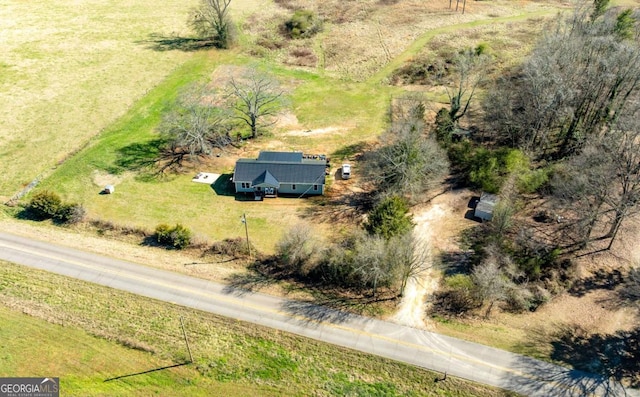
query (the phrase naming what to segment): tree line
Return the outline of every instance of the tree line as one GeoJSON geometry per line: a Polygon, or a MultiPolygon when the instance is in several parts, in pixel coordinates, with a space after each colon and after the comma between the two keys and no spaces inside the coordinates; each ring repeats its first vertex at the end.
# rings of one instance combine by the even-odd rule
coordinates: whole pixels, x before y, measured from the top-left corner
{"type": "MultiPolygon", "coordinates": [[[[547,29],[523,64],[504,71],[493,81],[464,79],[464,74],[486,71],[487,63],[478,59],[464,63],[460,59],[484,56],[484,51],[462,50],[456,60],[447,63],[450,104],[437,112],[435,122],[438,141],[446,148],[452,169],[459,183],[499,194],[502,200],[495,210],[493,221],[462,236],[472,255],[460,267],[459,258],[443,258],[444,262],[456,263],[457,273],[445,278],[436,306],[446,313],[466,313],[484,306],[487,316],[497,304],[512,310],[533,310],[556,294],[570,287],[576,274],[572,260],[574,253],[593,246],[611,249],[624,222],[640,210],[640,48],[640,14],[636,9],[610,8],[606,0],[598,0],[590,5],[581,5],[570,15],[557,17],[547,29]],[[474,99],[473,85],[484,84],[485,94],[481,102],[485,131],[461,128],[467,102],[474,99]],[[518,213],[531,198],[545,199],[545,209],[534,216],[535,221],[555,223],[552,236],[539,235],[518,213]]],[[[437,65],[432,68],[435,80],[443,75],[437,65]]]]}
{"type": "Polygon", "coordinates": [[[638,212],[640,201],[640,120],[639,92],[640,74],[639,13],[635,9],[608,8],[608,1],[598,0],[590,6],[579,6],[569,18],[558,18],[536,46],[530,56],[520,67],[498,80],[484,103],[488,123],[496,133],[496,138],[504,144],[522,150],[541,168],[546,168],[552,176],[545,187],[555,205],[571,223],[571,237],[577,246],[584,247],[593,241],[609,239],[608,249],[612,246],[625,219],[638,212]],[[607,225],[602,231],[596,226],[607,225]]]}

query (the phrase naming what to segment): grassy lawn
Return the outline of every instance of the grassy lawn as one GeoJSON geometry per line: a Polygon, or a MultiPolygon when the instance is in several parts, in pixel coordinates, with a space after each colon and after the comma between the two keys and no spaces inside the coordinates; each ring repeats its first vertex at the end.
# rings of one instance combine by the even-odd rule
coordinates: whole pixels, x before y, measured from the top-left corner
{"type": "MultiPolygon", "coordinates": [[[[152,395],[173,396],[187,395],[200,396],[211,395],[211,387],[213,383],[193,376],[193,370],[187,367],[179,367],[115,381],[103,382],[110,378],[174,364],[147,352],[132,349],[111,341],[93,336],[80,329],[51,323],[10,309],[0,304],[0,320],[3,324],[0,333],[2,355],[0,359],[0,376],[41,376],[60,377],[61,385],[61,395],[70,396],[94,396],[117,395],[144,396],[152,395]]],[[[250,384],[240,389],[234,385],[216,385],[216,390],[231,395],[240,395],[241,391],[251,392],[250,384]]],[[[261,395],[269,395],[269,389],[260,390],[261,395]]]]}
{"type": "Polygon", "coordinates": [[[439,375],[399,363],[248,324],[192,310],[4,262],[0,266],[0,320],[4,324],[0,331],[0,376],[60,376],[64,395],[169,395],[285,395],[422,396],[496,396],[512,394],[449,377],[446,382],[433,382],[439,375]],[[184,362],[188,356],[180,328],[181,315],[184,321],[194,358],[194,364],[108,382],[105,379],[184,362]]]}
{"type": "MultiPolygon", "coordinates": [[[[141,177],[137,169],[130,170],[120,165],[123,159],[145,155],[150,148],[146,145],[157,137],[154,128],[159,122],[163,112],[182,86],[191,81],[209,78],[220,65],[236,64],[243,65],[248,61],[233,52],[198,53],[177,69],[139,101],[120,119],[102,134],[90,142],[88,147],[59,167],[39,188],[53,190],[59,193],[67,200],[81,203],[89,210],[89,216],[127,225],[153,228],[159,223],[183,223],[200,235],[213,239],[242,236],[245,230],[239,220],[243,213],[247,214],[252,242],[263,252],[272,252],[275,243],[289,226],[298,221],[297,214],[313,204],[307,200],[280,199],[263,202],[239,201],[229,192],[221,192],[207,185],[191,183],[192,174],[174,175],[159,179],[141,177]],[[104,197],[98,194],[104,184],[117,182],[116,194],[104,197]]],[[[279,149],[329,154],[350,144],[373,137],[383,128],[386,104],[394,88],[384,89],[353,83],[345,93],[345,84],[309,73],[275,68],[271,72],[283,81],[292,81],[295,87],[290,96],[292,110],[303,128],[335,126],[347,128],[349,133],[328,134],[313,138],[287,136],[276,130],[273,135],[244,145],[241,156],[254,156],[260,146],[279,142],[279,149]]],[[[233,172],[232,164],[205,170],[229,175],[233,172]]],[[[235,155],[228,152],[225,157],[235,155]]]]}

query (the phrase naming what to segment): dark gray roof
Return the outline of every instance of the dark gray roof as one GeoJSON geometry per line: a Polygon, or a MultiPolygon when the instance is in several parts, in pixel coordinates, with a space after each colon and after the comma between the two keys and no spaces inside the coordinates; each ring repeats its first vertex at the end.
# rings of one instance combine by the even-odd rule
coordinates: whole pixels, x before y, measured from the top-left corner
{"type": "Polygon", "coordinates": [[[325,165],[321,164],[285,163],[274,163],[251,161],[244,161],[241,158],[236,164],[233,180],[235,182],[252,182],[267,170],[279,183],[291,183],[324,184],[325,178],[325,165]]]}
{"type": "Polygon", "coordinates": [[[320,160],[304,159],[302,153],[294,152],[261,152],[258,160],[250,159],[239,159],[236,163],[233,179],[234,182],[250,182],[256,186],[255,182],[272,184],[276,187],[278,183],[321,184],[325,184],[325,178],[326,160],[320,160]],[[277,160],[264,160],[264,158],[273,159],[277,160]],[[294,159],[296,161],[283,161],[294,159]]]}
{"type": "Polygon", "coordinates": [[[252,185],[255,186],[270,186],[278,188],[279,187],[279,183],[277,179],[267,170],[265,170],[265,171],[252,181],[252,185]]]}
{"type": "Polygon", "coordinates": [[[264,151],[260,151],[257,161],[280,162],[302,162],[303,156],[303,152],[280,152],[264,151]]]}

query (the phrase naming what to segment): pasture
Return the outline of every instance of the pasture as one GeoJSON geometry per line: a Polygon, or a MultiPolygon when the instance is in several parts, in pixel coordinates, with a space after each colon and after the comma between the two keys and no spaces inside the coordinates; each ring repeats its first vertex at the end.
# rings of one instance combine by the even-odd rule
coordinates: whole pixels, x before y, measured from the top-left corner
{"type": "Polygon", "coordinates": [[[48,176],[53,168],[81,148],[93,137],[97,136],[170,73],[190,58],[193,54],[177,51],[157,51],[156,40],[173,35],[187,35],[185,23],[187,11],[197,2],[171,0],[158,7],[157,2],[143,1],[80,2],[67,0],[53,2],[41,1],[25,2],[12,0],[0,6],[0,52],[4,55],[0,67],[0,161],[2,165],[0,176],[0,198],[4,202],[39,175],[48,176]]]}
{"type": "Polygon", "coordinates": [[[3,262],[0,267],[0,318],[5,325],[0,329],[4,355],[0,361],[0,375],[36,374],[59,377],[64,396],[97,396],[104,395],[137,396],[160,395],[164,396],[255,395],[265,396],[400,395],[433,396],[511,396],[515,394],[450,377],[444,382],[433,382],[441,375],[396,362],[190,309],[3,262]],[[191,364],[109,381],[104,380],[184,363],[189,358],[181,330],[180,317],[184,317],[184,323],[194,360],[191,364]]]}
{"type": "MultiPolygon", "coordinates": [[[[176,4],[150,13],[151,17],[127,26],[127,30],[114,33],[112,61],[120,69],[108,70],[110,76],[127,82],[120,85],[97,77],[88,66],[107,68],[98,59],[90,63],[82,46],[68,49],[67,57],[77,57],[75,61],[58,56],[56,52],[39,54],[43,70],[58,64],[57,73],[66,76],[65,91],[55,95],[62,104],[39,99],[37,89],[32,92],[33,106],[46,106],[50,116],[40,109],[46,119],[65,118],[54,131],[45,123],[4,104],[7,113],[24,115],[25,119],[15,124],[27,132],[12,135],[13,141],[19,140],[23,146],[6,142],[6,171],[0,184],[0,194],[6,199],[38,175],[45,174],[39,188],[54,190],[67,200],[81,203],[87,208],[89,217],[129,226],[151,228],[160,223],[182,223],[209,240],[241,236],[244,230],[239,220],[242,213],[247,213],[252,241],[262,252],[272,252],[276,241],[289,226],[299,221],[300,214],[313,212],[314,200],[279,199],[261,203],[238,201],[222,189],[189,182],[191,177],[200,171],[231,174],[236,157],[254,157],[259,150],[299,150],[309,153],[324,153],[334,158],[334,164],[359,153],[352,151],[360,144],[374,141],[386,127],[390,98],[403,94],[404,89],[379,83],[392,71],[389,67],[418,54],[437,31],[447,36],[478,23],[521,21],[528,15],[551,14],[556,6],[543,3],[515,3],[504,1],[471,4],[464,15],[448,9],[448,1],[421,8],[420,3],[404,2],[386,6],[379,2],[367,1],[362,4],[362,10],[346,8],[342,20],[323,5],[316,11],[326,17],[325,31],[314,38],[287,43],[287,48],[302,46],[333,51],[335,55],[317,54],[323,61],[312,67],[299,67],[286,62],[281,56],[282,51],[256,51],[258,39],[279,23],[288,8],[269,2],[248,2],[234,10],[241,32],[238,47],[228,51],[183,51],[178,48],[158,51],[158,37],[188,37],[185,25],[188,6],[176,4]],[[272,132],[255,141],[247,141],[239,148],[220,153],[220,157],[194,166],[184,174],[152,178],[134,164],[154,151],[157,137],[155,128],[181,88],[194,81],[209,81],[221,87],[228,70],[249,65],[268,71],[282,82],[290,102],[281,121],[272,132]],[[43,152],[34,150],[29,132],[48,140],[43,152]],[[353,36],[357,31],[378,32],[385,41],[381,43],[368,36],[353,36]],[[80,73],[64,65],[78,65],[88,77],[83,86],[75,77],[80,73]],[[116,184],[116,195],[97,195],[105,184],[116,184]],[[323,130],[322,134],[298,135],[294,131],[323,130]],[[413,10],[411,22],[399,17],[413,10]],[[73,104],[76,110],[67,113],[63,104],[73,104]],[[90,100],[93,106],[79,106],[90,100]],[[380,30],[383,15],[385,29],[380,30]],[[344,44],[333,43],[339,37],[344,44]],[[365,43],[368,51],[359,49],[365,43]],[[387,58],[380,58],[380,50],[387,58]]],[[[116,4],[91,11],[97,27],[85,33],[102,32],[100,37],[86,36],[82,42],[84,46],[97,46],[113,29],[113,19],[125,11],[116,4]]],[[[26,87],[35,86],[39,76],[28,73],[29,78],[22,83],[26,87]]],[[[57,9],[43,7],[37,15],[43,18],[57,9]]],[[[77,25],[64,31],[70,36],[85,25],[77,25]]],[[[135,7],[154,7],[149,3],[142,2],[135,7]]],[[[27,12],[23,6],[14,5],[17,11],[27,12]]],[[[469,44],[477,40],[472,30],[469,44]]],[[[60,15],[57,22],[63,24],[66,20],[60,15]]],[[[503,29],[496,40],[509,32],[503,29]]],[[[68,42],[63,36],[56,43],[68,42]]]]}

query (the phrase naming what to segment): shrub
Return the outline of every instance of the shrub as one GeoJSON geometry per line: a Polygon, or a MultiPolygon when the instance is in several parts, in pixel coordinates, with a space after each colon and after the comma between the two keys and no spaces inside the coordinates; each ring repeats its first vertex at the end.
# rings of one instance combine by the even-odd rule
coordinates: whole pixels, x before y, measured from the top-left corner
{"type": "Polygon", "coordinates": [[[164,245],[169,245],[170,242],[169,237],[171,230],[171,226],[170,226],[166,224],[161,224],[156,227],[155,232],[156,239],[159,244],[164,245]]]}
{"type": "Polygon", "coordinates": [[[523,193],[533,193],[537,191],[543,187],[547,183],[549,179],[549,171],[546,169],[540,169],[536,170],[531,170],[522,174],[520,174],[516,183],[518,190],[523,193]]]}
{"type": "Polygon", "coordinates": [[[467,170],[469,181],[474,185],[489,193],[497,193],[500,189],[507,175],[514,173],[518,175],[527,173],[529,169],[529,159],[521,150],[505,148],[493,151],[484,148],[470,149],[467,145],[466,150],[467,157],[462,155],[466,153],[457,153],[456,160],[460,162],[458,165],[462,170],[467,170]]]}
{"type": "Polygon", "coordinates": [[[309,10],[296,10],[292,17],[284,24],[285,29],[290,37],[294,39],[301,38],[307,38],[312,36],[322,30],[322,22],[315,14],[315,13],[309,10]]]}
{"type": "Polygon", "coordinates": [[[177,224],[171,231],[170,235],[171,241],[172,246],[177,249],[181,249],[185,248],[190,245],[192,237],[192,232],[187,228],[181,224],[177,224]]]}
{"type": "Polygon", "coordinates": [[[78,204],[62,204],[59,209],[55,217],[55,219],[62,223],[71,224],[75,224],[81,222],[85,218],[86,214],[86,210],[82,205],[78,204]]]}
{"type": "Polygon", "coordinates": [[[159,244],[177,249],[183,249],[190,245],[192,237],[192,232],[187,228],[180,224],[176,224],[173,228],[165,224],[161,224],[156,227],[155,232],[156,239],[159,244]]]}
{"type": "Polygon", "coordinates": [[[62,200],[56,193],[49,191],[43,191],[34,195],[33,197],[27,206],[27,210],[37,219],[41,220],[50,219],[56,217],[62,205],[62,200]]]}
{"type": "Polygon", "coordinates": [[[475,47],[474,52],[476,56],[481,56],[479,55],[487,54],[489,50],[489,45],[486,43],[480,43],[475,47]]]}
{"type": "MultiPolygon", "coordinates": [[[[214,242],[210,247],[209,251],[214,254],[223,255],[233,257],[237,257],[245,255],[248,256],[249,254],[248,250],[247,241],[240,237],[235,238],[228,238],[222,241],[214,242]]],[[[256,249],[252,247],[252,251],[256,249]]]]}
{"type": "Polygon", "coordinates": [[[413,225],[411,218],[408,213],[409,209],[407,202],[402,198],[398,196],[392,196],[382,200],[373,210],[369,215],[369,219],[365,225],[365,229],[371,234],[380,236],[389,239],[394,236],[401,235],[410,231],[413,225]]]}
{"type": "Polygon", "coordinates": [[[512,312],[519,313],[526,311],[531,311],[536,307],[534,303],[533,304],[534,296],[532,292],[526,288],[520,287],[515,287],[507,289],[506,294],[506,309],[512,312]]]}
{"type": "Polygon", "coordinates": [[[450,144],[452,139],[451,134],[454,129],[454,124],[452,120],[451,116],[449,112],[446,108],[441,108],[437,113],[435,118],[436,130],[435,128],[437,140],[441,143],[445,145],[450,144]]]}
{"type": "Polygon", "coordinates": [[[455,289],[471,291],[476,287],[472,279],[469,275],[461,274],[455,274],[444,279],[445,284],[448,288],[455,289]]]}
{"type": "Polygon", "coordinates": [[[558,263],[558,258],[561,252],[560,248],[554,247],[556,248],[548,248],[532,251],[524,248],[519,251],[514,253],[514,258],[520,269],[525,272],[528,278],[532,280],[539,280],[544,274],[544,272],[552,269],[561,268],[562,262],[558,263]]]}
{"type": "Polygon", "coordinates": [[[470,160],[471,164],[470,165],[469,179],[472,184],[479,187],[484,191],[491,193],[496,193],[499,191],[502,184],[501,169],[498,157],[490,151],[483,148],[481,148],[475,151],[475,152],[470,160]]]}
{"type": "Polygon", "coordinates": [[[352,287],[357,285],[356,276],[353,271],[353,262],[351,258],[352,254],[350,251],[345,251],[344,247],[336,245],[329,245],[322,253],[319,263],[315,266],[309,269],[308,277],[314,281],[327,285],[332,285],[346,287],[352,287]]]}
{"type": "Polygon", "coordinates": [[[445,278],[444,283],[446,287],[445,289],[436,293],[435,299],[436,309],[445,314],[463,314],[471,310],[479,308],[483,303],[478,297],[475,285],[471,276],[462,274],[457,274],[452,276],[445,278]]]}

